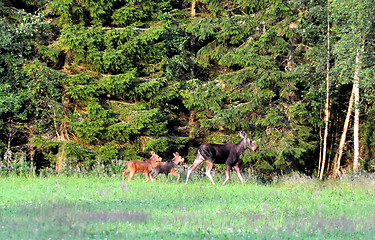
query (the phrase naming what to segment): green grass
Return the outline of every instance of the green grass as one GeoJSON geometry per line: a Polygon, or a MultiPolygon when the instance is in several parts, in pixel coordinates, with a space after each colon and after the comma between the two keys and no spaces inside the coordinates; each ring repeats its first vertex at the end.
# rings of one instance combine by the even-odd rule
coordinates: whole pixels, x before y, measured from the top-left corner
{"type": "MultiPolygon", "coordinates": [[[[242,185],[233,180],[224,186],[213,186],[207,178],[202,179],[194,178],[186,187],[182,182],[178,183],[173,182],[165,183],[162,176],[160,182],[146,183],[138,176],[130,183],[121,184],[120,177],[66,177],[4,177],[0,179],[0,239],[375,239],[375,176],[347,178],[337,182],[329,181],[324,182],[304,177],[296,176],[268,185],[263,185],[253,182],[242,185]]],[[[216,179],[219,185],[221,179],[216,179]]]]}

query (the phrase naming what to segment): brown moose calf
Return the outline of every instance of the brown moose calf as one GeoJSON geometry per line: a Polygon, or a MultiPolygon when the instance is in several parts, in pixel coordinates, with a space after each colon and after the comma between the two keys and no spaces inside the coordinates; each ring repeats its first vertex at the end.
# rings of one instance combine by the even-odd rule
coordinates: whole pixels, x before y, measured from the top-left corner
{"type": "Polygon", "coordinates": [[[153,179],[154,178],[160,173],[164,173],[166,176],[166,182],[168,182],[168,175],[169,173],[175,176],[177,176],[177,181],[175,182],[178,182],[180,178],[180,174],[179,174],[176,172],[178,164],[184,162],[184,158],[182,158],[177,152],[173,154],[174,156],[174,158],[170,161],[165,162],[161,163],[157,163],[157,165],[158,166],[154,167],[154,172],[152,175],[153,179]]]}
{"type": "Polygon", "coordinates": [[[124,181],[125,174],[130,172],[129,176],[128,177],[128,181],[130,182],[136,172],[143,172],[146,178],[146,183],[151,177],[151,181],[153,181],[154,180],[151,174],[152,170],[153,167],[157,166],[158,163],[161,162],[162,158],[160,157],[152,151],[151,153],[152,155],[150,159],[142,160],[141,161],[133,160],[129,161],[127,165],[127,169],[122,171],[122,181],[124,181]]]}

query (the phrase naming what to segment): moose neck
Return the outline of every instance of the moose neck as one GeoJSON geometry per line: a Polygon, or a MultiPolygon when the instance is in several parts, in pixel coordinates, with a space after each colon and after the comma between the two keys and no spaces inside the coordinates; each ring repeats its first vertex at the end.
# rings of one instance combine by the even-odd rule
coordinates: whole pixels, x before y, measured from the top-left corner
{"type": "Polygon", "coordinates": [[[245,144],[245,142],[243,139],[238,143],[236,144],[237,152],[240,154],[242,154],[247,148],[245,144]]]}

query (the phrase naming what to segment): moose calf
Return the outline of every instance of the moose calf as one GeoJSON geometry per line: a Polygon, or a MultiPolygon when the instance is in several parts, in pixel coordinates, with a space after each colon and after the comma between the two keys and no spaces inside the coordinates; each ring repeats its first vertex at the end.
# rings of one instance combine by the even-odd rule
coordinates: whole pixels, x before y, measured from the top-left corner
{"type": "Polygon", "coordinates": [[[162,158],[160,157],[152,151],[151,154],[152,155],[150,159],[143,160],[137,161],[138,160],[133,160],[129,161],[127,165],[127,169],[122,171],[122,181],[124,181],[125,174],[130,172],[129,176],[128,177],[128,181],[130,182],[136,172],[143,172],[146,178],[146,183],[151,177],[151,181],[153,181],[154,180],[151,174],[152,170],[153,167],[157,166],[157,163],[161,162],[162,158]]]}
{"type": "Polygon", "coordinates": [[[181,157],[178,152],[177,152],[173,154],[174,156],[174,158],[170,161],[156,164],[159,165],[154,168],[154,172],[152,175],[153,179],[154,178],[160,173],[164,173],[166,176],[166,182],[168,182],[168,175],[169,173],[175,176],[177,176],[177,181],[175,182],[178,182],[180,178],[180,174],[179,174],[176,172],[178,164],[184,162],[184,158],[181,157]]]}

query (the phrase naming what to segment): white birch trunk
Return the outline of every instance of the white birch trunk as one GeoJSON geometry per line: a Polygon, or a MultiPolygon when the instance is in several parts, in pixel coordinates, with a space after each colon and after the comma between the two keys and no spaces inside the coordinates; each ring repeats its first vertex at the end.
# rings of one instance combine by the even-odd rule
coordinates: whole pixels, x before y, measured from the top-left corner
{"type": "Polygon", "coordinates": [[[355,107],[354,113],[355,111],[354,118],[354,152],[353,165],[353,169],[354,171],[358,170],[359,156],[359,112],[360,114],[359,107],[359,80],[360,64],[360,53],[358,49],[356,56],[356,62],[354,76],[353,84],[354,96],[354,109],[355,107]]]}
{"type": "Polygon", "coordinates": [[[191,17],[195,17],[196,15],[196,0],[193,0],[191,6],[191,17]]]}
{"type": "Polygon", "coordinates": [[[330,114],[329,109],[329,105],[330,91],[329,93],[330,87],[329,80],[330,80],[329,76],[330,64],[329,66],[330,50],[330,29],[329,8],[329,1],[327,1],[327,30],[327,61],[326,66],[327,70],[326,77],[326,94],[325,115],[325,120],[324,118],[325,123],[325,127],[323,144],[323,148],[322,159],[319,178],[322,179],[323,177],[325,164],[326,160],[327,150],[328,128],[329,124],[329,116],[330,114]]]}
{"type": "Polygon", "coordinates": [[[345,121],[342,134],[341,137],[339,147],[336,155],[334,161],[333,178],[336,178],[339,172],[340,167],[341,163],[341,159],[342,157],[346,139],[346,136],[349,124],[353,105],[354,93],[354,84],[353,87],[350,99],[345,121]]]}

